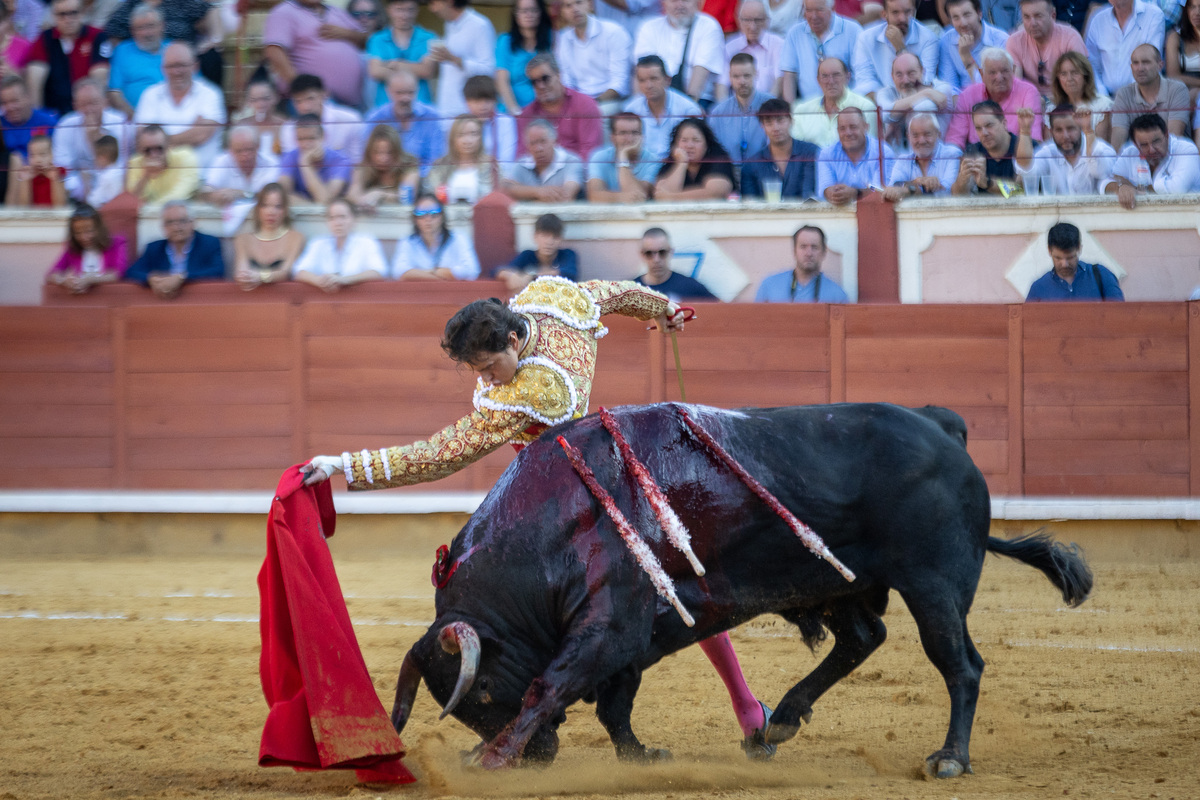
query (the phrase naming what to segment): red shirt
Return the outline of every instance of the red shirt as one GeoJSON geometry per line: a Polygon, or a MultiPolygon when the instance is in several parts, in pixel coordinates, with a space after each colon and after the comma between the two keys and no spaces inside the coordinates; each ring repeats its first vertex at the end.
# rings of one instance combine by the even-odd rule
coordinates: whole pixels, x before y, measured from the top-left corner
{"type": "MultiPolygon", "coordinates": [[[[31,206],[52,206],[51,180],[45,174],[39,173],[31,179],[31,206]]],[[[60,182],[65,176],[65,169],[59,167],[58,170],[60,182]]]]}
{"type": "Polygon", "coordinates": [[[524,132],[530,122],[538,118],[545,119],[557,129],[557,145],[576,154],[586,163],[592,151],[600,147],[603,141],[602,115],[596,102],[588,95],[564,87],[564,98],[561,112],[557,115],[550,114],[536,100],[528,105],[517,119],[518,133],[518,155],[525,155],[524,132]]]}

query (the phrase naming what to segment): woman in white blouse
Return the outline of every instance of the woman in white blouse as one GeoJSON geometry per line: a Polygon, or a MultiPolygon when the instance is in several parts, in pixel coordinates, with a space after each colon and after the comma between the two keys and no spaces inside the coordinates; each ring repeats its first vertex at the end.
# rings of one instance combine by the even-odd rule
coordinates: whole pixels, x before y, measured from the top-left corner
{"type": "Polygon", "coordinates": [[[415,200],[412,214],[414,233],[398,242],[392,267],[392,277],[401,280],[473,280],[479,276],[480,268],[472,243],[459,234],[449,231],[445,219],[444,209],[440,201],[432,195],[422,195],[415,200]]]}
{"type": "Polygon", "coordinates": [[[387,270],[385,259],[379,242],[373,235],[354,232],[355,214],[353,205],[344,198],[337,198],[327,205],[326,220],[331,235],[312,238],[294,266],[294,279],[317,287],[331,293],[339,291],[342,287],[384,278],[387,270]]]}

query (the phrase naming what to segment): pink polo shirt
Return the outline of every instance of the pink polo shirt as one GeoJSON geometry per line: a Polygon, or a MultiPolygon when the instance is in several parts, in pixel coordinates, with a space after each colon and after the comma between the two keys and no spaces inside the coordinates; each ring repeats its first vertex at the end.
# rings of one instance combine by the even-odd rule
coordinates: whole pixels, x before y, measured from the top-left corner
{"type": "Polygon", "coordinates": [[[577,155],[586,163],[592,151],[600,147],[603,141],[602,114],[596,102],[586,94],[564,87],[565,94],[563,108],[558,116],[549,114],[537,100],[527,105],[517,119],[518,133],[518,155],[525,155],[524,132],[530,122],[540,118],[549,121],[557,130],[557,145],[577,155]]]}
{"type": "MultiPolygon", "coordinates": [[[[347,41],[320,38],[319,31],[323,23],[356,30],[362,30],[356,20],[341,8],[322,6],[319,14],[292,2],[280,2],[270,11],[264,23],[263,46],[276,45],[286,51],[297,74],[311,74],[320,77],[330,95],[339,102],[350,107],[358,107],[362,102],[363,64],[359,49],[347,41]]],[[[280,89],[286,93],[286,85],[280,89]]]]}
{"type": "MultiPolygon", "coordinates": [[[[1035,114],[1031,135],[1034,140],[1042,141],[1042,118],[1043,102],[1037,89],[1033,84],[1018,78],[1014,78],[1012,90],[1007,99],[999,104],[1005,113],[1006,128],[1015,135],[1019,132],[1019,122],[1017,112],[1020,108],[1030,108],[1035,114]]],[[[956,100],[953,116],[945,137],[946,142],[962,149],[966,144],[978,141],[971,117],[971,108],[977,103],[989,98],[983,83],[972,83],[965,88],[956,100]]]]}
{"type": "Polygon", "coordinates": [[[1005,45],[1006,49],[1020,67],[1024,79],[1036,85],[1040,93],[1045,97],[1052,96],[1053,74],[1054,65],[1064,52],[1075,51],[1087,57],[1086,47],[1081,35],[1074,27],[1061,23],[1055,23],[1049,41],[1045,47],[1039,51],[1038,47],[1024,29],[1020,28],[1010,35],[1005,45]],[[1040,72],[1038,67],[1039,63],[1044,65],[1040,72]]]}

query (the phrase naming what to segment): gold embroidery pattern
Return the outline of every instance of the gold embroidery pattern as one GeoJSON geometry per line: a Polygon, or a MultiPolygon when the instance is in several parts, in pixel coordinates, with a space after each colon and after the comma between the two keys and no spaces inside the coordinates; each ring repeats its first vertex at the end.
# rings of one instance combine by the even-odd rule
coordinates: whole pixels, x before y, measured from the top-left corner
{"type": "Polygon", "coordinates": [[[615,313],[643,320],[650,320],[664,314],[670,300],[664,295],[632,281],[588,281],[582,285],[599,305],[602,314],[615,313]]]}

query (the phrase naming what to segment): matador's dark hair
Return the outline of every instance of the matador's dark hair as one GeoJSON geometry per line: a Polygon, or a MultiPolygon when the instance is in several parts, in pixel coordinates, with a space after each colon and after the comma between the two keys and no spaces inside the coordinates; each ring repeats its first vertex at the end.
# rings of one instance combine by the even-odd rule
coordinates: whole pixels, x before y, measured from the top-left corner
{"type": "Polygon", "coordinates": [[[496,297],[485,300],[476,300],[459,310],[446,324],[441,347],[453,361],[466,363],[476,359],[479,355],[500,352],[506,349],[510,333],[516,333],[519,337],[525,334],[526,324],[520,315],[512,311],[496,297]]]}

